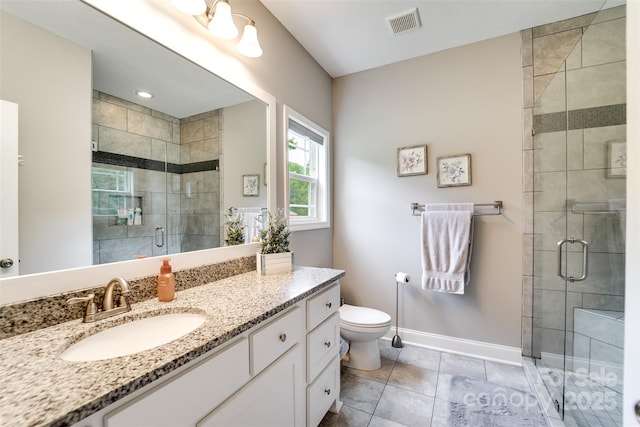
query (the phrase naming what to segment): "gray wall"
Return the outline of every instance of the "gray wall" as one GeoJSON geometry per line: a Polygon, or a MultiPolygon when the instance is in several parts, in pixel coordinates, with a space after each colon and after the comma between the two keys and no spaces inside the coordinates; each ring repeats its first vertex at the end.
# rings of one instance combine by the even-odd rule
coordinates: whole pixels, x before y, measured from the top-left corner
{"type": "Polygon", "coordinates": [[[256,100],[229,107],[223,109],[223,154],[222,163],[224,172],[223,181],[224,205],[220,207],[223,216],[229,207],[267,207],[267,193],[264,184],[264,165],[267,159],[266,146],[266,139],[267,119],[265,105],[260,101],[256,100]],[[243,175],[260,175],[259,196],[243,196],[243,175]],[[249,122],[253,126],[247,126],[249,122]]]}
{"type": "MultiPolygon", "coordinates": [[[[245,7],[249,14],[259,24],[260,38],[265,54],[252,70],[258,85],[268,92],[275,95],[277,99],[277,138],[278,142],[277,159],[277,169],[278,207],[284,206],[284,172],[286,168],[284,161],[284,141],[286,134],[284,127],[283,106],[287,105],[329,131],[333,128],[332,109],[332,92],[333,80],[317,63],[305,49],[281,25],[259,1],[252,0],[235,2],[233,7],[238,9],[241,14],[245,7]]],[[[291,248],[295,253],[295,264],[324,267],[331,267],[333,263],[333,228],[316,230],[298,231],[292,234],[291,248]]],[[[336,137],[331,135],[332,145],[336,137]]]]}
{"type": "Polygon", "coordinates": [[[91,153],[89,144],[91,137],[91,52],[29,24],[1,11],[1,45],[0,98],[19,104],[19,153],[24,156],[24,164],[19,169],[19,200],[20,222],[19,226],[20,272],[26,274],[91,265],[92,259],[91,216],[86,214],[91,211],[91,153]]]}
{"type": "Polygon", "coordinates": [[[522,252],[522,140],[521,133],[522,83],[519,33],[502,37],[339,78],[334,83],[334,220],[334,266],[348,270],[342,282],[344,295],[348,302],[381,309],[393,315],[395,294],[394,273],[404,271],[412,276],[412,282],[400,290],[400,326],[411,330],[520,348],[522,252]],[[463,295],[451,295],[421,290],[420,219],[410,215],[410,203],[504,201],[504,215],[477,217],[470,286],[463,295]],[[457,188],[436,188],[435,157],[461,153],[472,154],[472,186],[457,188]],[[428,175],[396,177],[396,148],[419,144],[428,144],[428,175]]]}

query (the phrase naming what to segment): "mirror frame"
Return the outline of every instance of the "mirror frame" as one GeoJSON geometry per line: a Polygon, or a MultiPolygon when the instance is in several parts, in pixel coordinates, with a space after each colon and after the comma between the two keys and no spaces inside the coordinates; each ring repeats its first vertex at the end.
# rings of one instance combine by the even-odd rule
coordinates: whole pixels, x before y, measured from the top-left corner
{"type": "MultiPolygon", "coordinates": [[[[216,46],[206,31],[191,17],[180,13],[173,9],[170,2],[148,2],[137,0],[130,0],[126,2],[114,2],[110,0],[75,0],[86,4],[164,46],[175,53],[200,66],[261,101],[267,106],[267,171],[268,175],[267,204],[269,212],[275,212],[277,205],[276,176],[276,98],[259,87],[249,72],[246,64],[232,51],[227,52],[216,46]]],[[[5,278],[0,279],[0,305],[4,305],[102,285],[112,277],[138,278],[157,274],[160,256],[141,259],[5,278]]],[[[240,257],[251,256],[257,252],[258,243],[229,247],[222,247],[171,255],[173,268],[180,270],[240,257]]]]}

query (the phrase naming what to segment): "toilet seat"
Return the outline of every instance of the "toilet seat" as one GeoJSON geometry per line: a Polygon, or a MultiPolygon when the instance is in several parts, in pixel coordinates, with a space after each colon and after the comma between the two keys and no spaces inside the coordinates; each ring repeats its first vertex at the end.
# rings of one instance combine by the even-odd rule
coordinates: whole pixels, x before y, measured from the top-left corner
{"type": "Polygon", "coordinates": [[[391,322],[391,317],[386,313],[382,311],[365,307],[352,306],[344,303],[340,308],[340,323],[342,327],[362,329],[373,328],[371,329],[389,326],[391,322]]]}

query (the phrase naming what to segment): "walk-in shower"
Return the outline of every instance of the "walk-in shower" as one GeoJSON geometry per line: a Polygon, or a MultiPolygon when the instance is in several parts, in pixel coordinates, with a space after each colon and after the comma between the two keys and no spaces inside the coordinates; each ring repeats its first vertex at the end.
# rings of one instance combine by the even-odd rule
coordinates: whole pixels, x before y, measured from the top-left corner
{"type": "Polygon", "coordinates": [[[622,6],[533,29],[531,35],[533,82],[532,134],[533,190],[533,272],[531,354],[560,416],[567,426],[621,425],[625,270],[624,266],[626,209],[626,117],[625,8],[622,6]]]}
{"type": "Polygon", "coordinates": [[[221,170],[219,161],[221,133],[221,110],[215,110],[179,119],[94,90],[93,109],[94,150],[92,171],[94,264],[128,260],[138,257],[156,256],[217,247],[221,244],[220,230],[221,170]]]}

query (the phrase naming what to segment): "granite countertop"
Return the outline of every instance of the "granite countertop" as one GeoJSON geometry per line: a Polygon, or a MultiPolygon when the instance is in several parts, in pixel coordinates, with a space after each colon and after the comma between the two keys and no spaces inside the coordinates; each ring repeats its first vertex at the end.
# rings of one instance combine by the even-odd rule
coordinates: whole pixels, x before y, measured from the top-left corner
{"type": "Polygon", "coordinates": [[[292,273],[263,276],[250,272],[178,292],[174,301],[162,304],[157,298],[134,304],[130,312],[92,323],[83,323],[77,320],[9,338],[0,341],[0,382],[2,391],[0,395],[0,424],[10,426],[68,425],[75,423],[218,346],[332,283],[344,275],[344,271],[309,267],[295,267],[292,273]],[[86,362],[67,362],[59,357],[69,345],[84,337],[116,325],[157,314],[191,312],[206,315],[207,319],[198,329],[170,343],[135,354],[106,360],[86,362]]]}

